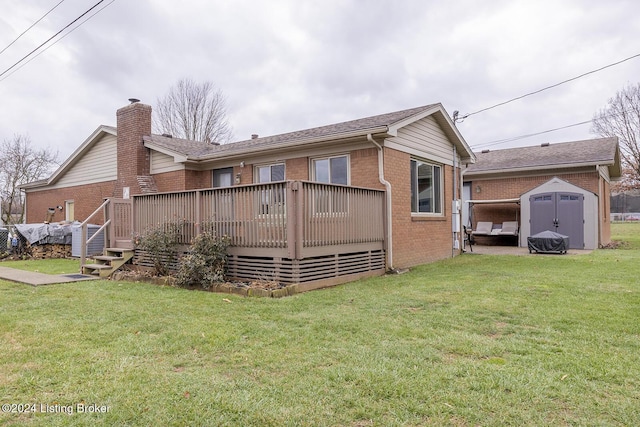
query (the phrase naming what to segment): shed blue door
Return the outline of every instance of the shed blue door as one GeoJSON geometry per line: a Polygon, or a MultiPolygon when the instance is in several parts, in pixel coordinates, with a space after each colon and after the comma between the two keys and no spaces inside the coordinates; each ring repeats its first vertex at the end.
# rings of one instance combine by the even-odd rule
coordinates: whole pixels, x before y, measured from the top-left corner
{"type": "Polygon", "coordinates": [[[564,235],[569,236],[570,248],[576,249],[580,249],[584,248],[584,212],[583,208],[584,200],[584,195],[579,193],[559,192],[552,193],[541,193],[530,196],[530,208],[531,218],[530,222],[531,236],[546,230],[553,231],[564,235]]]}

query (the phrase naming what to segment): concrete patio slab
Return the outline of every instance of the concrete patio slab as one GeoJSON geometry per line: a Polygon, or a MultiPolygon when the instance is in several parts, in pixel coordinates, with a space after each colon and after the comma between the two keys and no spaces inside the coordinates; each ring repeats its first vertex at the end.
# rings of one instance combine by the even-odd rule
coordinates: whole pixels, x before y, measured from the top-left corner
{"type": "MultiPolygon", "coordinates": [[[[501,255],[518,255],[525,256],[523,255],[540,256],[544,255],[557,256],[561,256],[560,254],[546,253],[536,253],[534,252],[530,254],[527,247],[505,246],[477,245],[473,245],[472,252],[467,245],[465,254],[501,255]]],[[[566,255],[585,255],[591,253],[592,250],[569,249],[566,255]]]]}
{"type": "Polygon", "coordinates": [[[63,283],[67,283],[100,279],[100,277],[75,273],[55,275],[27,271],[6,267],[0,266],[0,279],[36,286],[63,283]]]}

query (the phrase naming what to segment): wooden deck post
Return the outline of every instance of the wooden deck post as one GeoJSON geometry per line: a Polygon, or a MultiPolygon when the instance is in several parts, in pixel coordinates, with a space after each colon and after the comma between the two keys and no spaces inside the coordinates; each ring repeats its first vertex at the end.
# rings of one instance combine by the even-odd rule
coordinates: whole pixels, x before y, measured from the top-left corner
{"type": "Polygon", "coordinates": [[[195,238],[201,233],[201,219],[202,205],[201,190],[197,190],[195,196],[195,208],[194,217],[195,215],[194,222],[195,222],[194,227],[195,238]]]}
{"type": "Polygon", "coordinates": [[[286,194],[285,198],[286,214],[286,236],[288,257],[291,259],[296,259],[297,251],[296,233],[297,225],[296,217],[297,209],[296,196],[299,191],[299,181],[291,181],[286,183],[286,194]]]}

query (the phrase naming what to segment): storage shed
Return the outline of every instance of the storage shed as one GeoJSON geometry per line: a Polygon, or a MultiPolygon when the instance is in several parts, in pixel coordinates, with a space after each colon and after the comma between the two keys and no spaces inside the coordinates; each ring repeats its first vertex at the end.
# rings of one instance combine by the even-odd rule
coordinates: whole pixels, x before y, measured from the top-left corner
{"type": "Polygon", "coordinates": [[[491,222],[497,224],[512,220],[519,213],[520,219],[519,245],[527,248],[527,237],[548,230],[570,236],[570,248],[593,249],[608,245],[611,241],[610,214],[610,184],[621,176],[620,152],[617,138],[599,138],[591,140],[576,141],[490,151],[486,150],[476,154],[477,162],[468,166],[463,175],[464,184],[463,197],[474,202],[474,211],[468,220],[467,226],[475,229],[478,221],[491,222]],[[521,204],[480,204],[484,200],[497,200],[519,198],[521,204]]]}
{"type": "Polygon", "coordinates": [[[521,211],[522,219],[521,223],[520,246],[527,247],[527,238],[543,231],[551,231],[569,236],[569,249],[596,249],[598,245],[598,198],[595,194],[561,179],[555,177],[545,183],[534,188],[521,196],[521,211]]]}

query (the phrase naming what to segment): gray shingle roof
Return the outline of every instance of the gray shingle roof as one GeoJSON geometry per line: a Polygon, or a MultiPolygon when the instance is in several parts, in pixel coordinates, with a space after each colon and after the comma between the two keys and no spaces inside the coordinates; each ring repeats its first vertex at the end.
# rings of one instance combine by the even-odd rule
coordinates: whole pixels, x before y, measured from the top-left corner
{"type": "Polygon", "coordinates": [[[298,141],[302,142],[306,140],[339,137],[345,134],[357,132],[365,134],[367,130],[371,130],[395,124],[434,107],[439,104],[433,104],[364,118],[355,120],[270,136],[235,142],[217,146],[201,142],[155,135],[144,138],[145,142],[149,142],[155,145],[188,157],[193,160],[198,160],[234,152],[255,149],[259,149],[298,141]]]}
{"type": "Polygon", "coordinates": [[[466,174],[474,174],[505,171],[506,170],[559,167],[565,167],[571,165],[615,165],[617,158],[618,142],[616,138],[600,138],[594,139],[550,144],[546,146],[533,146],[498,150],[486,152],[476,152],[477,159],[476,163],[468,167],[466,174]]]}

